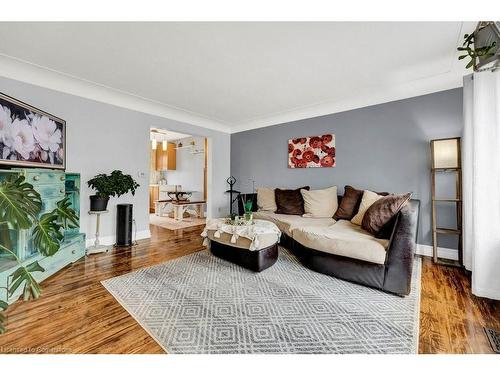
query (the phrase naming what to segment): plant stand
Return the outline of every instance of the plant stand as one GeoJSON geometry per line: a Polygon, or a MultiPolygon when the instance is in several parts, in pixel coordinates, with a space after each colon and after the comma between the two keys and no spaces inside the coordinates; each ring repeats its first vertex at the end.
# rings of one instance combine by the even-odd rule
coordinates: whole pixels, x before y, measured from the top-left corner
{"type": "Polygon", "coordinates": [[[87,255],[99,253],[106,252],[110,249],[110,246],[100,245],[99,238],[100,232],[99,234],[100,226],[100,215],[108,212],[110,211],[107,210],[103,211],[88,211],[89,215],[96,215],[96,228],[94,245],[91,246],[86,249],[86,253],[87,255]]]}

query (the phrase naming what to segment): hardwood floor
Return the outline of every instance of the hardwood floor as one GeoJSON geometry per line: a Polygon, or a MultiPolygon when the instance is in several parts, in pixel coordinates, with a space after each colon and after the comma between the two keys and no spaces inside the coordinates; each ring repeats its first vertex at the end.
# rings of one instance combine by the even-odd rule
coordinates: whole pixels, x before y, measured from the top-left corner
{"type": "Polygon", "coordinates": [[[465,271],[457,268],[434,265],[431,258],[424,257],[423,264],[420,315],[419,353],[493,353],[483,329],[484,326],[500,331],[500,302],[474,296],[471,292],[470,278],[466,276],[465,271]]]}
{"type": "MultiPolygon", "coordinates": [[[[152,239],[142,241],[134,248],[112,250],[107,254],[94,255],[79,261],[43,282],[43,297],[36,301],[15,303],[7,311],[7,334],[0,336],[0,353],[163,353],[162,349],[103,287],[100,281],[198,251],[203,249],[200,233],[203,227],[193,227],[176,231],[172,231],[151,225],[152,239]]],[[[427,258],[423,260],[419,353],[492,353],[491,349],[482,329],[483,325],[500,330],[500,302],[475,297],[471,295],[469,279],[459,269],[436,266],[427,258]]]]}

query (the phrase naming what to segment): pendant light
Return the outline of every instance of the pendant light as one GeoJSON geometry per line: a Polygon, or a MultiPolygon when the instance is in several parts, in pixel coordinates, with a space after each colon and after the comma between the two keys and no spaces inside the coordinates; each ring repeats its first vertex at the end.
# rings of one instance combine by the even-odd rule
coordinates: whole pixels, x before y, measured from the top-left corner
{"type": "Polygon", "coordinates": [[[157,141],[154,137],[152,140],[152,149],[155,150],[157,149],[157,141]]]}
{"type": "Polygon", "coordinates": [[[164,139],[162,142],[162,147],[163,151],[166,151],[167,149],[167,141],[164,139]]]}

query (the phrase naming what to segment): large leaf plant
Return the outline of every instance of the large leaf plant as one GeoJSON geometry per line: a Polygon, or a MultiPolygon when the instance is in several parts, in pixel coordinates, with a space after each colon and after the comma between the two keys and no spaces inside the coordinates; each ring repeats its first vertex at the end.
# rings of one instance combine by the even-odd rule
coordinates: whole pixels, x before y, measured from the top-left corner
{"type": "MultiPolygon", "coordinates": [[[[23,230],[31,229],[33,245],[39,254],[46,256],[52,256],[58,251],[64,238],[62,229],[78,227],[78,218],[75,212],[70,206],[68,198],[62,199],[52,211],[41,214],[42,208],[42,201],[39,193],[34,189],[32,185],[26,182],[24,176],[12,176],[0,182],[0,226],[5,229],[23,230]]],[[[17,255],[10,245],[9,235],[0,237],[0,254],[6,255],[18,264],[18,268],[12,275],[11,286],[1,288],[5,289],[9,299],[21,287],[23,287],[23,299],[26,301],[39,298],[41,294],[41,287],[32,275],[35,272],[44,272],[43,267],[36,261],[26,264],[17,255]]],[[[8,302],[0,300],[0,334],[5,332],[5,317],[4,313],[8,306],[8,302]]]]}

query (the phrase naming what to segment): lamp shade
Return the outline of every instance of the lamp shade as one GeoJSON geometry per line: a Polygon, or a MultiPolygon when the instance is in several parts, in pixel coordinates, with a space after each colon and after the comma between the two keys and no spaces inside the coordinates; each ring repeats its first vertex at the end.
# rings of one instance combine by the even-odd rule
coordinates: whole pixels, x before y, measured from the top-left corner
{"type": "Polygon", "coordinates": [[[448,138],[446,139],[437,139],[431,141],[432,165],[433,168],[445,169],[448,168],[460,168],[460,138],[448,138]]]}

